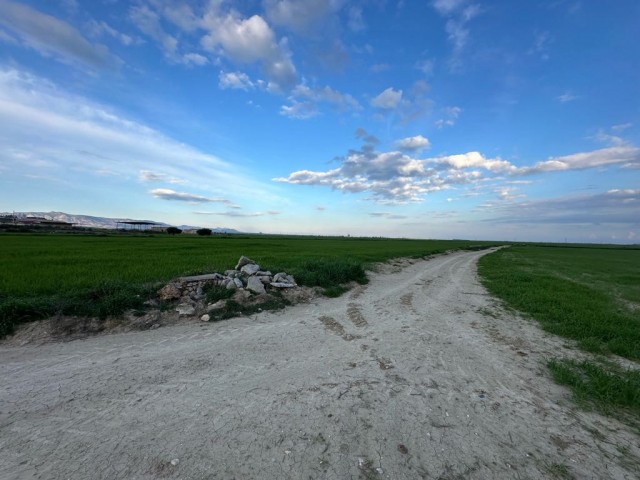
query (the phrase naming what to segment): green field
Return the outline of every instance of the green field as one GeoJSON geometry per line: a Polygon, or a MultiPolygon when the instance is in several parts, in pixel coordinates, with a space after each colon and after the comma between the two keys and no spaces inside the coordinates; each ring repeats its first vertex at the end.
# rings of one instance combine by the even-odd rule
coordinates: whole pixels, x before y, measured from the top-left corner
{"type": "Polygon", "coordinates": [[[480,258],[479,271],[485,285],[491,293],[504,300],[507,305],[536,319],[547,332],[575,340],[579,348],[596,354],[593,361],[579,362],[562,359],[550,359],[548,364],[555,379],[571,387],[577,399],[606,411],[619,407],[640,414],[640,371],[621,368],[618,364],[607,359],[607,355],[614,354],[637,362],[640,358],[640,248],[618,248],[539,246],[514,246],[480,258]]]}
{"type": "Polygon", "coordinates": [[[368,263],[383,261],[396,257],[420,257],[449,250],[491,244],[485,242],[356,238],[273,236],[212,236],[208,237],[155,235],[85,235],[7,234],[0,237],[0,335],[8,333],[17,323],[58,313],[99,316],[118,314],[126,309],[142,307],[142,300],[161,282],[183,275],[218,272],[233,268],[241,255],[249,256],[265,269],[291,272],[302,285],[329,287],[333,284],[362,279],[363,269],[368,263]]]}

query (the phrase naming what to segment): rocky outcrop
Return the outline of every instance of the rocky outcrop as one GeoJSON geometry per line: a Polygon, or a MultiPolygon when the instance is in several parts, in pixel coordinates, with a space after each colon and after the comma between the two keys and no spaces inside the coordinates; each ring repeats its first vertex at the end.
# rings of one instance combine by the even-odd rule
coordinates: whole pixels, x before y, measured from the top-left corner
{"type": "Polygon", "coordinates": [[[292,289],[298,287],[294,277],[284,272],[280,272],[273,275],[270,271],[262,270],[259,264],[245,256],[241,256],[233,270],[227,270],[223,273],[214,273],[202,275],[181,277],[167,284],[158,291],[158,297],[164,301],[172,301],[179,300],[179,304],[175,309],[180,316],[187,316],[219,310],[225,306],[227,300],[221,300],[212,305],[206,306],[204,301],[206,296],[204,292],[210,285],[238,291],[233,296],[234,301],[250,301],[251,295],[268,295],[270,290],[292,289]]]}

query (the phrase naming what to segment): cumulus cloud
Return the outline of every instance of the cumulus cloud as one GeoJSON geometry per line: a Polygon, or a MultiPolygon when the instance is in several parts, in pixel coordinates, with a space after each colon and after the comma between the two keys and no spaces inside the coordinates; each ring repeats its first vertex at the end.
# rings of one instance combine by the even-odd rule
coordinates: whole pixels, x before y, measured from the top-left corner
{"type": "Polygon", "coordinates": [[[289,105],[282,105],[280,112],[283,115],[299,119],[305,119],[313,117],[320,113],[319,109],[321,104],[326,104],[335,110],[342,112],[356,112],[362,109],[360,104],[353,96],[335,90],[328,86],[312,88],[306,85],[299,85],[294,88],[289,97],[289,105]]]}
{"type": "Polygon", "coordinates": [[[121,64],[121,60],[114,56],[102,45],[90,43],[74,28],[67,23],[49,15],[45,14],[26,5],[5,0],[0,3],[0,24],[9,31],[18,36],[23,44],[37,51],[44,56],[52,56],[65,63],[80,64],[92,67],[105,68],[113,68],[121,64]]]}
{"type": "MultiPolygon", "coordinates": [[[[344,156],[335,158],[339,163],[338,167],[325,171],[298,170],[285,177],[273,178],[274,181],[289,184],[323,186],[347,193],[368,193],[371,199],[380,203],[398,204],[422,201],[427,194],[458,186],[467,189],[470,193],[461,196],[477,195],[477,186],[489,180],[498,180],[505,183],[492,189],[499,199],[511,202],[524,196],[515,185],[526,185],[532,182],[525,180],[505,180],[507,178],[565,170],[576,170],[617,165],[624,167],[640,167],[640,149],[630,146],[614,147],[553,158],[536,163],[531,166],[520,167],[500,158],[487,158],[479,152],[472,152],[419,159],[412,155],[398,151],[379,152],[375,150],[375,143],[366,141],[368,134],[364,129],[358,129],[355,136],[365,140],[365,144],[358,150],[351,150],[344,156]]],[[[415,143],[411,136],[406,143],[415,143]]]]}
{"type": "Polygon", "coordinates": [[[425,149],[430,147],[430,143],[428,139],[421,135],[416,135],[418,136],[409,137],[399,140],[395,142],[396,147],[401,150],[410,151],[417,151],[425,149]]]}
{"type": "Polygon", "coordinates": [[[251,89],[255,87],[254,83],[251,80],[248,75],[242,72],[225,72],[221,71],[219,75],[219,87],[223,89],[236,89],[247,90],[251,89]]]}
{"type": "Polygon", "coordinates": [[[297,73],[288,48],[286,39],[278,41],[275,34],[264,19],[258,15],[254,15],[248,18],[242,18],[236,11],[231,11],[225,14],[221,13],[214,4],[204,15],[202,24],[208,33],[201,39],[201,44],[206,50],[216,53],[222,53],[234,63],[243,64],[260,63],[267,79],[273,83],[274,88],[287,89],[293,86],[297,79],[297,73]]]}
{"type": "Polygon", "coordinates": [[[373,107],[383,110],[392,110],[396,108],[400,103],[402,99],[403,90],[395,90],[391,87],[389,87],[372,99],[370,103],[373,107]]]}

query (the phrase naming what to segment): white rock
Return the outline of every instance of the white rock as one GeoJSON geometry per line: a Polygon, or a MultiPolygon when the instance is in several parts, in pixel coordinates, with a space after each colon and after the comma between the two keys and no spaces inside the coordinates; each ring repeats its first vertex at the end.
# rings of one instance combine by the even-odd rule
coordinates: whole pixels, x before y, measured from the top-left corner
{"type": "Polygon", "coordinates": [[[257,274],[255,275],[260,276],[272,276],[272,273],[269,271],[259,271],[255,273],[257,274]]]}
{"type": "Polygon", "coordinates": [[[176,466],[179,464],[179,459],[175,458],[177,459],[173,459],[170,461],[171,465],[176,466]]]}
{"type": "Polygon", "coordinates": [[[205,314],[201,316],[201,320],[204,322],[209,322],[210,320],[210,315],[206,314],[205,314]]]}
{"type": "Polygon", "coordinates": [[[244,266],[248,264],[255,264],[255,262],[247,257],[243,256],[241,256],[235,268],[237,270],[239,270],[244,266]]]}
{"type": "Polygon", "coordinates": [[[218,301],[213,304],[209,304],[208,307],[209,310],[218,310],[224,308],[226,305],[226,300],[223,299],[218,301]]]}
{"type": "Polygon", "coordinates": [[[235,284],[237,288],[243,288],[244,286],[241,279],[236,277],[236,278],[233,279],[235,284]]]}
{"type": "Polygon", "coordinates": [[[256,279],[257,278],[264,284],[270,284],[272,280],[272,277],[270,276],[266,276],[256,275],[256,279]]]}
{"type": "Polygon", "coordinates": [[[237,287],[236,283],[235,283],[234,279],[230,279],[227,283],[226,285],[226,289],[236,289],[237,287]]]}
{"type": "Polygon", "coordinates": [[[255,275],[260,269],[260,266],[256,264],[246,264],[241,268],[241,272],[249,276],[255,275]]]}
{"type": "Polygon", "coordinates": [[[284,282],[272,282],[269,284],[273,287],[278,288],[293,288],[297,286],[298,285],[290,283],[284,282]]]}
{"type": "Polygon", "coordinates": [[[266,293],[266,291],[264,285],[260,280],[260,279],[254,276],[250,276],[247,282],[247,289],[255,293],[259,294],[266,293]]]}
{"type": "Polygon", "coordinates": [[[195,308],[193,305],[189,304],[184,304],[184,303],[178,305],[175,310],[179,313],[180,316],[187,316],[194,315],[195,313],[195,308]]]}

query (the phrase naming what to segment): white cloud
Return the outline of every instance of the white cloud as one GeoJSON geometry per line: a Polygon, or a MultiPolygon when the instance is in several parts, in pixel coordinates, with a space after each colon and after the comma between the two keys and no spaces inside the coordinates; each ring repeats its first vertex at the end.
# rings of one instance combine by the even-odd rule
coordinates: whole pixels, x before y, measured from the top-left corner
{"type": "Polygon", "coordinates": [[[372,99],[370,103],[373,107],[378,108],[384,110],[392,110],[396,108],[402,100],[403,90],[394,90],[391,86],[372,99]]]}
{"type": "Polygon", "coordinates": [[[628,145],[623,146],[615,146],[588,152],[582,152],[565,156],[553,157],[544,161],[538,162],[531,167],[524,167],[517,169],[517,173],[522,174],[540,173],[554,171],[579,170],[616,165],[633,166],[640,167],[640,148],[635,147],[628,145]]]}
{"type": "Polygon", "coordinates": [[[87,28],[94,37],[107,35],[115,39],[126,46],[142,42],[139,38],[135,38],[119,31],[103,21],[98,22],[92,19],[87,23],[87,28]]]}
{"type": "Polygon", "coordinates": [[[220,212],[192,212],[199,215],[227,216],[225,217],[256,217],[271,216],[280,215],[282,212],[269,210],[270,211],[245,212],[230,211],[220,212]]]}
{"type": "MultiPolygon", "coordinates": [[[[236,166],[165,136],[143,124],[129,119],[101,105],[71,94],[38,77],[11,69],[0,70],[0,138],[0,164],[7,166],[15,178],[37,171],[53,179],[72,179],[89,185],[94,174],[100,171],[117,171],[125,182],[141,177],[140,171],[152,172],[141,176],[152,178],[160,172],[164,181],[171,183],[177,180],[200,186],[206,191],[217,192],[227,191],[229,185],[233,185],[234,195],[243,195],[250,198],[258,194],[261,198],[274,197],[269,186],[261,184],[238,170],[236,166]]],[[[130,184],[134,194],[136,182],[130,184]]]]}
{"type": "Polygon", "coordinates": [[[531,55],[539,55],[542,60],[547,60],[550,58],[549,51],[549,46],[554,40],[550,32],[546,31],[536,31],[534,34],[534,41],[532,46],[527,53],[531,55]]]}
{"type": "Polygon", "coordinates": [[[567,103],[573,101],[574,101],[579,98],[579,97],[575,95],[568,91],[556,97],[557,100],[562,103],[567,103]]]}
{"type": "Polygon", "coordinates": [[[342,112],[356,112],[362,109],[360,104],[353,96],[335,90],[328,86],[311,88],[306,85],[302,84],[295,87],[292,91],[288,99],[291,104],[282,106],[280,114],[294,118],[303,119],[310,118],[319,114],[319,108],[321,104],[327,104],[335,110],[342,112]]]}
{"type": "Polygon", "coordinates": [[[209,60],[204,56],[200,54],[192,52],[193,53],[187,53],[182,56],[182,62],[188,65],[193,64],[191,65],[203,66],[208,64],[209,60]]]}
{"type": "Polygon", "coordinates": [[[612,131],[616,132],[620,132],[632,127],[634,125],[631,123],[625,123],[623,124],[613,125],[611,128],[612,131]]]}
{"type": "Polygon", "coordinates": [[[454,106],[446,107],[442,110],[444,115],[443,118],[439,119],[435,122],[436,127],[440,129],[444,128],[446,126],[450,127],[454,126],[462,110],[460,107],[454,106]]]}
{"type": "Polygon", "coordinates": [[[192,203],[207,203],[214,202],[217,200],[211,198],[191,193],[179,192],[169,189],[158,188],[149,191],[153,196],[160,199],[176,201],[182,201],[192,203]]]}
{"type": "Polygon", "coordinates": [[[421,135],[416,135],[418,136],[409,137],[399,140],[395,142],[397,148],[403,150],[412,151],[416,151],[431,147],[428,139],[421,135]]]}
{"type": "Polygon", "coordinates": [[[277,88],[288,89],[295,84],[297,77],[296,70],[291,58],[286,39],[278,42],[274,33],[264,19],[258,15],[254,15],[248,18],[242,18],[234,11],[222,15],[215,6],[205,14],[202,24],[208,32],[201,40],[201,44],[206,50],[216,53],[221,52],[233,62],[243,64],[260,63],[265,75],[277,88]]]}
{"type": "Polygon", "coordinates": [[[499,223],[544,224],[618,224],[638,225],[638,211],[640,207],[640,190],[634,189],[613,189],[606,192],[594,194],[515,203],[501,206],[493,206],[496,216],[488,221],[499,223]]]}
{"type": "Polygon", "coordinates": [[[163,173],[159,173],[148,170],[141,170],[138,177],[141,181],[148,182],[163,182],[173,184],[183,184],[188,183],[187,181],[179,178],[169,176],[163,173]]]}
{"type": "Polygon", "coordinates": [[[0,2],[0,24],[10,31],[19,36],[23,43],[27,46],[34,49],[44,56],[53,56],[64,63],[79,64],[92,67],[113,68],[121,64],[121,60],[109,53],[106,47],[88,42],[78,31],[67,23],[49,15],[40,12],[24,4],[4,0],[0,2]]]}
{"type": "Polygon", "coordinates": [[[161,46],[164,53],[167,58],[173,61],[178,61],[178,41],[176,37],[166,32],[161,23],[160,15],[145,5],[131,7],[129,14],[129,18],[142,32],[158,42],[161,46]]]}
{"type": "Polygon", "coordinates": [[[433,7],[442,15],[449,15],[453,13],[463,6],[466,2],[466,0],[434,0],[432,3],[433,7]]]}
{"type": "Polygon", "coordinates": [[[339,10],[343,2],[339,0],[265,0],[264,4],[267,16],[273,24],[286,27],[294,31],[299,34],[305,34],[308,30],[317,26],[322,23],[327,17],[339,10]]]}
{"type": "Polygon", "coordinates": [[[248,75],[242,72],[225,72],[221,71],[219,75],[219,87],[223,89],[236,89],[247,90],[251,89],[255,87],[254,83],[251,80],[248,75]]]}

